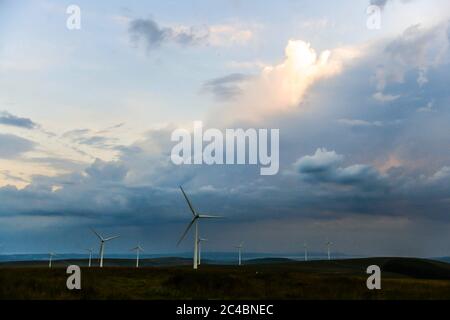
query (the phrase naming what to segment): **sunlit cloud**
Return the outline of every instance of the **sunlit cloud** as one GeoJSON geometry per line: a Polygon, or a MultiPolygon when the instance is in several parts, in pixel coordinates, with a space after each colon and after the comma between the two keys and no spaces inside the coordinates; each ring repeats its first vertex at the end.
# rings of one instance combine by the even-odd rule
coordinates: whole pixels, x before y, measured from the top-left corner
{"type": "Polygon", "coordinates": [[[319,54],[307,42],[300,40],[290,40],[285,49],[285,58],[281,63],[264,67],[259,75],[250,81],[247,81],[240,86],[242,93],[226,110],[226,120],[230,122],[242,120],[253,122],[257,122],[274,114],[280,114],[298,109],[309,88],[316,82],[339,74],[343,69],[346,63],[356,58],[361,54],[360,49],[354,48],[339,48],[332,50],[326,50],[319,54]]]}

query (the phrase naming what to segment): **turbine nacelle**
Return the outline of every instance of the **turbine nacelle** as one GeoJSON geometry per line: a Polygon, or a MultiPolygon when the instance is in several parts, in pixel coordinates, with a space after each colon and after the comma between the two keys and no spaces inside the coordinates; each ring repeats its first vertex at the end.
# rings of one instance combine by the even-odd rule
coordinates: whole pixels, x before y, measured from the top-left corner
{"type": "Polygon", "coordinates": [[[243,244],[245,243],[241,242],[238,246],[234,246],[234,248],[241,249],[243,248],[243,244]]]}
{"type": "Polygon", "coordinates": [[[99,239],[102,243],[115,239],[119,237],[120,237],[120,235],[116,236],[115,236],[104,238],[92,228],[91,229],[91,230],[99,239]]]}
{"type": "Polygon", "coordinates": [[[106,238],[103,237],[92,228],[91,227],[91,231],[99,238],[100,242],[100,252],[99,250],[100,264],[99,262],[101,269],[103,266],[103,262],[104,250],[105,242],[118,238],[120,235],[108,237],[106,238]]]}
{"type": "Polygon", "coordinates": [[[177,244],[177,246],[183,241],[192,226],[200,219],[219,219],[224,217],[220,216],[219,216],[204,214],[197,213],[189,199],[181,186],[180,185],[180,189],[193,215],[193,218],[185,230],[183,234],[177,244]]]}
{"type": "Polygon", "coordinates": [[[145,250],[140,246],[139,245],[136,247],[129,250],[132,251],[141,251],[141,252],[145,250]]]}

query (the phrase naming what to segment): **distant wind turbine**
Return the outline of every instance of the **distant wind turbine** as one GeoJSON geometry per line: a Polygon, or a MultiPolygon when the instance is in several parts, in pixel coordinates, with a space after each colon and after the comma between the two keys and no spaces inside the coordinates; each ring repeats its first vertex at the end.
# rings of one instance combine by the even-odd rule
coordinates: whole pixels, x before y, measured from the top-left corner
{"type": "Polygon", "coordinates": [[[100,262],[99,264],[101,269],[103,266],[104,250],[105,242],[121,237],[119,235],[106,238],[104,238],[100,235],[93,229],[91,227],[92,232],[99,238],[100,242],[100,249],[99,254],[100,258],[100,262]]]}
{"type": "Polygon", "coordinates": [[[304,260],[305,262],[308,261],[308,256],[307,245],[308,244],[304,243],[304,260]]]}
{"type": "Polygon", "coordinates": [[[243,242],[242,242],[237,246],[234,247],[238,249],[238,265],[241,266],[241,257],[243,245],[243,242]]]}
{"type": "Polygon", "coordinates": [[[327,241],[326,246],[327,244],[327,248],[328,260],[331,260],[331,256],[330,249],[331,245],[333,245],[333,243],[329,241],[327,241]]]}
{"type": "Polygon", "coordinates": [[[56,254],[52,252],[50,252],[49,255],[49,268],[52,268],[52,261],[54,256],[56,256],[56,254]]]}
{"type": "Polygon", "coordinates": [[[208,240],[204,238],[201,238],[201,236],[198,240],[198,265],[201,265],[201,258],[202,242],[207,242],[208,240]]]}
{"type": "Polygon", "coordinates": [[[193,219],[192,220],[189,224],[178,242],[177,246],[178,245],[182,242],[189,230],[195,223],[194,249],[193,260],[193,268],[196,269],[198,268],[198,250],[199,228],[198,224],[200,219],[207,219],[222,218],[221,216],[217,216],[207,215],[201,214],[196,211],[188,198],[182,187],[180,186],[181,191],[193,215],[193,219]]]}
{"type": "Polygon", "coordinates": [[[136,259],[136,268],[139,268],[139,262],[140,252],[143,251],[144,251],[142,247],[138,244],[138,246],[130,250],[135,251],[136,251],[137,256],[136,259]]]}
{"type": "Polygon", "coordinates": [[[93,249],[91,248],[89,249],[84,249],[89,252],[89,259],[88,266],[90,269],[91,265],[92,257],[93,249]]]}

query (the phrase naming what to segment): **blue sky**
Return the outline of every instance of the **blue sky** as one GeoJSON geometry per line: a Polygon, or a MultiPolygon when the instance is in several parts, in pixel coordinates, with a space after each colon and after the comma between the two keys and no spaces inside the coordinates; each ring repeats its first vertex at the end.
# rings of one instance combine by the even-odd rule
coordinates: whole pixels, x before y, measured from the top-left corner
{"type": "Polygon", "coordinates": [[[448,121],[450,117],[448,86],[450,66],[448,1],[400,0],[373,1],[381,7],[381,30],[370,30],[366,27],[368,0],[331,2],[303,1],[145,1],[0,1],[0,242],[6,252],[80,251],[96,242],[88,227],[124,235],[109,250],[120,253],[140,242],[152,253],[190,250],[189,240],[179,248],[174,247],[190,215],[177,187],[182,184],[199,209],[228,216],[225,221],[205,224],[202,229],[211,250],[230,250],[235,242],[245,241],[249,251],[300,252],[304,241],[315,251],[324,251],[327,238],[334,242],[337,250],[348,254],[429,256],[448,254],[450,153],[448,121]],[[177,127],[191,130],[194,120],[202,120],[206,128],[280,128],[280,173],[275,176],[262,177],[255,166],[175,166],[170,162],[171,134],[177,127]],[[72,3],[81,7],[81,30],[66,29],[66,7],[72,3]]]}

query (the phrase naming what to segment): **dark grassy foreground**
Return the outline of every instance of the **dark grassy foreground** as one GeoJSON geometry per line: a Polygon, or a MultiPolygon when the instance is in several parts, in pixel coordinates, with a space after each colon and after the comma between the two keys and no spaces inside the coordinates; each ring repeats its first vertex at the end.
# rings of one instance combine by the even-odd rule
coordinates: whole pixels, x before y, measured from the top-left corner
{"type": "Polygon", "coordinates": [[[56,267],[50,270],[43,265],[37,266],[33,263],[0,265],[0,299],[191,299],[450,299],[450,264],[428,260],[391,258],[378,258],[332,261],[295,262],[285,261],[253,261],[247,265],[239,267],[233,266],[202,265],[200,270],[194,272],[190,266],[169,266],[145,267],[137,270],[130,267],[111,267],[102,269],[94,268],[82,268],[82,291],[72,292],[66,289],[66,274],[63,265],[71,262],[58,262],[56,267]],[[369,291],[366,287],[366,267],[372,264],[378,264],[382,270],[382,291],[369,291]]]}

